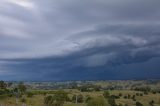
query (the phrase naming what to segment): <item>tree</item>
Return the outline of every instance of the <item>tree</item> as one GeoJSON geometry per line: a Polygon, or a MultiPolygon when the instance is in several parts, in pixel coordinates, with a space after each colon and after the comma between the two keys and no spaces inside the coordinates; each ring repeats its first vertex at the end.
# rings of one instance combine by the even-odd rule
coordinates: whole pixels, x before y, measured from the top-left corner
{"type": "Polygon", "coordinates": [[[73,95],[72,100],[74,103],[81,103],[85,100],[83,100],[83,95],[79,94],[81,95],[73,95]]]}
{"type": "Polygon", "coordinates": [[[4,81],[0,81],[0,89],[6,89],[7,85],[4,81]]]}
{"type": "Polygon", "coordinates": [[[53,97],[58,101],[63,101],[61,102],[68,101],[69,100],[68,93],[64,91],[60,91],[62,90],[55,92],[54,96],[53,97]]]}
{"type": "Polygon", "coordinates": [[[66,92],[62,91],[59,91],[55,92],[55,93],[52,97],[51,95],[44,98],[44,102],[45,106],[63,106],[64,102],[69,100],[68,94],[66,92]]]}
{"type": "Polygon", "coordinates": [[[25,85],[21,82],[20,84],[19,82],[18,88],[21,94],[25,93],[27,89],[25,85]]]}
{"type": "Polygon", "coordinates": [[[52,96],[48,96],[44,98],[44,102],[45,106],[51,106],[53,102],[53,97],[52,96]]]}

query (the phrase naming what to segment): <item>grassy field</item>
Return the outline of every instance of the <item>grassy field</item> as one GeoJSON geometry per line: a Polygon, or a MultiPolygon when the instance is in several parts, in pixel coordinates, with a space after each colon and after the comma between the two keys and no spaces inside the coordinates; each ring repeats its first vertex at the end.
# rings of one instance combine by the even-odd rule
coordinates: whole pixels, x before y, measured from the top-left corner
{"type": "MultiPolygon", "coordinates": [[[[138,101],[140,102],[144,105],[142,106],[150,106],[149,103],[152,100],[154,100],[154,106],[160,106],[160,95],[159,93],[153,94],[154,93],[143,94],[144,93],[139,91],[125,90],[112,90],[108,92],[111,94],[109,95],[117,95],[121,94],[121,97],[115,100],[117,105],[122,104],[124,106],[127,104],[129,106],[136,106],[136,102],[137,100],[138,101]],[[136,93],[141,93],[144,95],[139,96],[135,96],[135,97],[136,101],[132,100],[133,99],[123,98],[128,95],[133,96],[131,95],[136,95],[136,93]]],[[[90,92],[80,92],[79,90],[73,89],[67,89],[64,91],[68,92],[68,95],[70,99],[71,99],[74,94],[79,95],[79,94],[83,95],[84,99],[85,100],[87,96],[100,98],[100,97],[105,99],[105,100],[107,104],[107,98],[106,100],[103,96],[104,91],[90,92]]],[[[44,97],[46,97],[48,95],[54,95],[52,94],[47,94],[45,95],[41,94],[37,94],[32,97],[24,97],[26,98],[26,102],[27,106],[44,106],[44,97]]],[[[16,101],[15,97],[9,97],[1,99],[0,98],[0,103],[1,105],[6,104],[8,106],[15,106],[16,102],[16,101]]],[[[64,106],[86,106],[86,104],[85,102],[81,103],[66,102],[65,101],[64,106]]],[[[17,106],[21,106],[22,104],[21,100],[19,100],[19,105],[17,106]]],[[[44,91],[45,90],[41,91],[44,92],[44,91]]],[[[106,105],[109,106],[109,105],[110,104],[106,105]]],[[[34,90],[33,92],[35,92],[34,90]]]]}
{"type": "Polygon", "coordinates": [[[64,82],[23,82],[25,83],[19,82],[12,82],[12,84],[9,82],[0,81],[0,106],[25,106],[24,103],[27,106],[160,106],[160,81],[158,80],[139,80],[141,81],[131,80],[120,81],[116,80],[118,81],[84,81],[70,82],[72,81],[64,82]],[[50,103],[51,101],[51,105],[45,105],[49,103],[50,103]],[[18,97],[18,99],[15,98],[18,97]],[[13,86],[8,86],[11,85],[13,86]]]}

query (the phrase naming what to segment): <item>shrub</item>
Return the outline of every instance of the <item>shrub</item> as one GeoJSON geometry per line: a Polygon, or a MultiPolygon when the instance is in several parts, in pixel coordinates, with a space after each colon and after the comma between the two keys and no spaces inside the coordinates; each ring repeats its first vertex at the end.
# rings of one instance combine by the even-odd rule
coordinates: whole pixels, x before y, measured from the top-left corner
{"type": "Polygon", "coordinates": [[[123,106],[121,103],[117,106],[123,106]]]}
{"type": "Polygon", "coordinates": [[[148,95],[148,92],[146,91],[144,91],[144,94],[148,95]]]}
{"type": "Polygon", "coordinates": [[[149,104],[150,106],[154,106],[154,101],[153,100],[149,102],[149,104]]]}
{"type": "Polygon", "coordinates": [[[124,96],[124,99],[127,99],[127,96],[124,96]]]}
{"type": "Polygon", "coordinates": [[[137,93],[136,92],[136,96],[139,96],[141,94],[137,93]]]}
{"type": "Polygon", "coordinates": [[[143,96],[142,92],[141,94],[140,92],[140,96],[143,96]]]}
{"type": "Polygon", "coordinates": [[[56,100],[63,101],[69,101],[68,93],[64,91],[57,91],[56,93],[55,91],[54,97],[56,100]]]}
{"type": "Polygon", "coordinates": [[[115,98],[109,97],[108,100],[108,104],[109,102],[110,106],[117,106],[115,100],[115,98]]]}
{"type": "Polygon", "coordinates": [[[121,97],[114,95],[109,96],[110,98],[119,99],[121,97]]]}
{"type": "Polygon", "coordinates": [[[143,104],[139,102],[136,102],[136,106],[143,106],[143,104]]]}
{"type": "Polygon", "coordinates": [[[109,98],[110,97],[110,93],[107,91],[106,90],[103,94],[103,95],[105,98],[109,98]]]}
{"type": "Polygon", "coordinates": [[[69,101],[69,98],[67,93],[63,91],[59,91],[55,92],[55,93],[52,97],[51,95],[44,98],[44,102],[45,106],[63,106],[63,105],[65,101],[69,101]]]}
{"type": "Polygon", "coordinates": [[[130,99],[131,95],[129,93],[128,95],[128,99],[130,99]]]}
{"type": "Polygon", "coordinates": [[[54,100],[52,96],[48,96],[44,98],[44,102],[45,106],[51,106],[53,102],[53,100],[54,100]]]}
{"type": "Polygon", "coordinates": [[[135,96],[134,94],[131,98],[133,101],[136,101],[135,96]]]}
{"type": "Polygon", "coordinates": [[[25,100],[27,99],[23,98],[22,97],[21,102],[25,103],[27,101],[25,100]]]}
{"type": "Polygon", "coordinates": [[[119,93],[119,97],[123,96],[122,95],[122,93],[119,93]]]}
{"type": "Polygon", "coordinates": [[[33,97],[33,93],[31,92],[27,92],[27,97],[33,97]]]}
{"type": "Polygon", "coordinates": [[[85,101],[86,103],[90,100],[93,99],[89,96],[87,96],[85,101]]]}
{"type": "Polygon", "coordinates": [[[154,90],[151,92],[154,94],[158,93],[154,90]]]}

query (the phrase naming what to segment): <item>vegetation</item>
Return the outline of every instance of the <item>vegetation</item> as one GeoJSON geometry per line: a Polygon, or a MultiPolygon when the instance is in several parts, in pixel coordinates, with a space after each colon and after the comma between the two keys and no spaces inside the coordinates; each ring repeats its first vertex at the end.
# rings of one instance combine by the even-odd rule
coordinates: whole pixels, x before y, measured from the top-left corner
{"type": "Polygon", "coordinates": [[[143,104],[139,102],[136,102],[136,106],[143,106],[143,104]]]}
{"type": "MultiPolygon", "coordinates": [[[[98,98],[92,98],[87,102],[87,106],[107,106],[107,104],[104,98],[100,97],[96,97],[98,98]]],[[[109,105],[108,104],[108,106],[109,106],[109,105]]]]}
{"type": "MultiPolygon", "coordinates": [[[[118,85],[122,83],[117,81],[115,85],[114,82],[109,82],[113,85],[112,86],[108,85],[108,82],[104,83],[104,81],[100,82],[90,82],[92,83],[84,82],[78,83],[78,84],[75,82],[69,86],[64,83],[63,87],[65,88],[49,89],[44,89],[45,87],[47,88],[48,84],[42,88],[40,89],[35,89],[34,84],[32,85],[27,85],[24,81],[24,83],[20,82],[14,83],[14,82],[8,86],[8,82],[1,81],[0,84],[1,88],[0,89],[0,105],[16,106],[22,106],[22,104],[25,106],[160,106],[160,83],[151,83],[147,85],[142,85],[146,83],[142,82],[141,81],[141,85],[133,83],[128,83],[128,81],[127,81],[122,85],[118,85]],[[73,88],[73,85],[77,85],[73,88]],[[106,87],[109,86],[109,89],[106,87]],[[120,86],[124,86],[125,87],[120,87],[120,86]]],[[[60,83],[61,87],[63,84],[60,83]]],[[[53,83],[48,83],[51,84],[53,83]]],[[[58,83],[57,84],[59,87],[58,83]]]]}
{"type": "Polygon", "coordinates": [[[83,95],[79,94],[81,95],[73,95],[72,100],[72,102],[77,103],[83,103],[84,100],[83,95]]]}
{"type": "Polygon", "coordinates": [[[0,81],[0,89],[6,89],[7,85],[4,81],[0,81]]]}
{"type": "Polygon", "coordinates": [[[62,91],[58,91],[52,96],[50,95],[44,98],[44,105],[47,106],[63,106],[64,102],[69,100],[68,94],[66,92],[62,91]]]}

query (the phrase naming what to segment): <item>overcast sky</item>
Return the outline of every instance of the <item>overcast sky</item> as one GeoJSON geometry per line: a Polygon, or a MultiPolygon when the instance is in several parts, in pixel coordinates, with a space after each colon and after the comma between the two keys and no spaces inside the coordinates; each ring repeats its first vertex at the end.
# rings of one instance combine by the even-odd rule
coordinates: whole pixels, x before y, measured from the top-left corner
{"type": "Polygon", "coordinates": [[[90,80],[113,79],[141,79],[160,78],[160,0],[84,0],[0,0],[0,80],[25,80],[40,81],[73,80],[90,80]]]}

